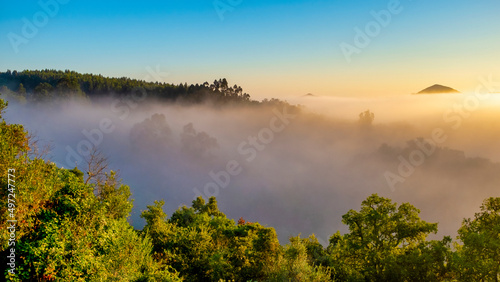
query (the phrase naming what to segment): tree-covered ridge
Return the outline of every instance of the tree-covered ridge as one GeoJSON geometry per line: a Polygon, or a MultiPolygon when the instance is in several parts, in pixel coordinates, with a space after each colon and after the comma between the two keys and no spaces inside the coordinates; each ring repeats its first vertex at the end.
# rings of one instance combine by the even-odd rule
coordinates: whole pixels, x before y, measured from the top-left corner
{"type": "Polygon", "coordinates": [[[499,281],[500,271],[500,198],[490,198],[485,200],[480,212],[463,222],[455,242],[449,237],[438,240],[427,240],[427,235],[437,231],[438,225],[420,219],[418,209],[408,203],[398,205],[389,199],[373,194],[363,201],[359,210],[350,210],[342,217],[349,230],[346,234],[334,233],[325,249],[312,234],[307,238],[294,237],[284,246],[279,244],[274,228],[246,221],[242,218],[237,222],[226,217],[218,207],[216,199],[212,197],[206,201],[200,197],[193,201],[191,207],[184,206],[176,210],[170,217],[164,213],[161,200],[155,202],[141,213],[147,225],[141,230],[134,230],[127,221],[133,204],[129,187],[121,183],[113,171],[89,180],[94,174],[73,169],[64,169],[30,154],[32,141],[22,125],[8,124],[1,118],[1,114],[7,103],[0,99],[0,224],[1,264],[5,266],[11,261],[7,256],[15,249],[15,275],[10,275],[7,267],[1,276],[12,281],[294,281],[499,281]],[[7,220],[11,212],[8,206],[8,169],[14,170],[16,202],[14,211],[16,220],[15,246],[11,243],[7,220]]]}
{"type": "Polygon", "coordinates": [[[132,79],[126,77],[116,78],[105,77],[101,75],[89,74],[83,74],[73,71],[47,70],[25,70],[21,72],[13,71],[0,72],[0,92],[13,92],[30,100],[38,101],[51,98],[73,96],[86,96],[90,98],[106,97],[112,94],[117,95],[126,95],[136,92],[141,95],[145,94],[150,98],[156,98],[167,101],[175,101],[189,103],[198,103],[208,101],[219,103],[258,103],[250,100],[250,95],[243,92],[243,88],[237,85],[231,86],[225,78],[216,80],[211,85],[207,82],[200,84],[173,84],[132,79]]]}

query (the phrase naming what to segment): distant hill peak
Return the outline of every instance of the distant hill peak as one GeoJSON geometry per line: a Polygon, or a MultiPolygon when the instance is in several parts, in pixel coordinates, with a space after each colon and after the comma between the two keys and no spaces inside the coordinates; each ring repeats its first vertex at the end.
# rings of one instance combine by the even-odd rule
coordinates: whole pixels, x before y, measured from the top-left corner
{"type": "Polygon", "coordinates": [[[437,94],[456,93],[460,93],[460,92],[452,88],[445,86],[437,84],[434,85],[422,90],[416,94],[437,94]]]}
{"type": "Polygon", "coordinates": [[[318,96],[311,93],[308,93],[302,96],[303,97],[318,97],[318,96]]]}

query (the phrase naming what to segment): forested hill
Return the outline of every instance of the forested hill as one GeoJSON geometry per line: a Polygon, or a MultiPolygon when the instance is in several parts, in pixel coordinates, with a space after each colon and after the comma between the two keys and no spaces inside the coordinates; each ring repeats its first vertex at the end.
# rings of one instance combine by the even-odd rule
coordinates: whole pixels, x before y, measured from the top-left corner
{"type": "Polygon", "coordinates": [[[200,84],[174,84],[155,82],[150,82],[123,77],[119,78],[112,78],[94,74],[84,74],[68,70],[64,71],[48,69],[44,70],[26,70],[21,72],[13,71],[0,72],[0,93],[16,95],[29,101],[40,101],[54,98],[78,96],[88,97],[92,99],[114,95],[127,95],[135,92],[141,94],[146,93],[148,98],[157,98],[161,100],[191,103],[199,103],[209,101],[216,103],[258,104],[259,102],[251,100],[249,94],[243,92],[243,88],[237,85],[230,86],[225,78],[216,80],[211,85],[207,82],[200,84]]]}

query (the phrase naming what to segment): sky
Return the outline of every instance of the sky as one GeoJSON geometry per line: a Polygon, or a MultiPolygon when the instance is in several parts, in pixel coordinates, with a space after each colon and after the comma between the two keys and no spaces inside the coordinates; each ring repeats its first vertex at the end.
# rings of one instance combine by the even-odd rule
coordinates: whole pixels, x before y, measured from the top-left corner
{"type": "Polygon", "coordinates": [[[128,77],[174,83],[200,83],[226,77],[231,84],[238,84],[255,99],[293,97],[311,93],[322,96],[372,97],[411,94],[437,83],[465,91],[473,90],[479,82],[477,78],[500,73],[500,37],[498,37],[500,1],[439,1],[407,0],[369,1],[227,0],[193,1],[189,0],[139,1],[88,1],[66,0],[17,1],[0,0],[0,71],[32,69],[68,69],[84,73],[94,73],[114,77],[128,77]],[[154,70],[161,75],[150,75],[154,70]]]}

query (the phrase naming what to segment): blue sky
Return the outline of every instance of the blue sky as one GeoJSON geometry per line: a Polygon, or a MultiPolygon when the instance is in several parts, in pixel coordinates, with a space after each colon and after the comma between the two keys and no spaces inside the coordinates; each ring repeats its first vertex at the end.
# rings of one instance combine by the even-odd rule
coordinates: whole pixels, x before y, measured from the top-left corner
{"type": "Polygon", "coordinates": [[[234,6],[220,18],[214,6],[215,1],[111,1],[43,0],[39,3],[57,3],[58,11],[48,16],[48,22],[40,24],[36,33],[14,48],[12,42],[12,34],[23,37],[24,18],[31,22],[44,20],[43,15],[47,13],[37,1],[0,1],[0,70],[46,69],[68,69],[111,76],[126,76],[140,79],[149,78],[147,68],[158,69],[168,74],[162,81],[197,83],[225,77],[232,83],[240,84],[254,97],[280,97],[300,95],[310,92],[319,95],[357,96],[378,95],[406,95],[438,82],[463,90],[473,89],[477,83],[477,77],[492,74],[500,77],[499,1],[431,1],[399,0],[400,13],[391,15],[391,20],[372,37],[368,46],[361,48],[347,60],[340,47],[343,42],[355,47],[356,27],[362,30],[375,20],[371,12],[386,10],[392,1],[300,1],[221,0],[216,2],[234,6]]]}

